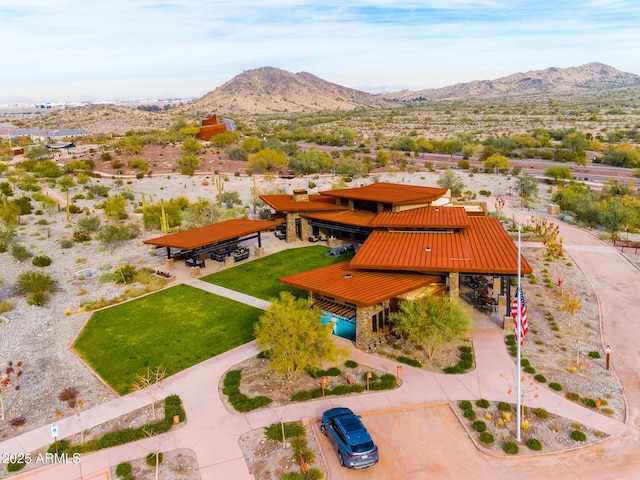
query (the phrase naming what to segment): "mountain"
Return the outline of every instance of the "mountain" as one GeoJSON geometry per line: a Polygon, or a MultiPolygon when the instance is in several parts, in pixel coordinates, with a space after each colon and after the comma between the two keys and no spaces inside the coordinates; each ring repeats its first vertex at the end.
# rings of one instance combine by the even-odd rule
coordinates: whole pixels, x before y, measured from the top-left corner
{"type": "Polygon", "coordinates": [[[502,98],[531,96],[578,95],[590,94],[630,87],[640,86],[640,76],[623,72],[607,65],[600,63],[589,63],[581,66],[566,68],[550,68],[522,73],[518,73],[492,80],[482,80],[463,83],[436,89],[427,89],[415,91],[405,90],[381,95],[386,99],[399,101],[426,100],[438,100],[468,98],[502,98]]]}
{"type": "Polygon", "coordinates": [[[393,102],[374,95],[328,82],[307,72],[294,73],[271,67],[263,67],[245,71],[199,99],[185,106],[185,111],[196,112],[216,112],[238,114],[269,114],[303,112],[326,110],[351,110],[364,107],[369,108],[393,106],[393,102]]]}

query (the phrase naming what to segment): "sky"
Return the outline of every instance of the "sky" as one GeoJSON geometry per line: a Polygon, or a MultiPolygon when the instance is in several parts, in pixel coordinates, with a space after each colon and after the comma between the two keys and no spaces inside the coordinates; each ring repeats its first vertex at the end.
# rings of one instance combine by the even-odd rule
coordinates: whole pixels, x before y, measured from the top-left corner
{"type": "Polygon", "coordinates": [[[443,87],[462,82],[498,78],[509,74],[553,67],[572,67],[591,62],[601,62],[626,72],[640,74],[640,3],[636,0],[336,0],[217,0],[0,0],[0,104],[8,99],[41,102],[96,101],[200,97],[247,70],[268,66],[295,72],[308,72],[333,83],[370,92],[443,87]]]}

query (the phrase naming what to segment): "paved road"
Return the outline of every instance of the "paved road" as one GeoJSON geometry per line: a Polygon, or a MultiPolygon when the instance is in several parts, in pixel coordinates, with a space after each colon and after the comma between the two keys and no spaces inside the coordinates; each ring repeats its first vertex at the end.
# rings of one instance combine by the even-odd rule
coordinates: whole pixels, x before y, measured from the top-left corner
{"type": "MultiPolygon", "coordinates": [[[[611,434],[612,438],[600,444],[575,451],[532,458],[501,458],[489,456],[474,448],[461,426],[453,418],[447,402],[484,397],[491,400],[515,401],[506,392],[501,377],[513,375],[513,362],[504,349],[501,332],[494,330],[477,329],[472,336],[478,369],[468,374],[457,376],[440,375],[403,366],[403,387],[393,391],[298,404],[241,415],[227,412],[218,395],[218,382],[228,368],[257,353],[254,343],[245,345],[172,376],[164,382],[163,393],[179,393],[184,402],[188,417],[187,425],[160,437],[85,455],[79,465],[59,465],[16,477],[35,479],[79,479],[103,472],[113,465],[145,456],[159,440],[162,449],[189,448],[196,452],[202,479],[251,479],[237,441],[241,434],[280,420],[317,419],[324,410],[338,402],[368,416],[366,422],[377,429],[404,429],[403,436],[421,452],[420,457],[392,464],[391,470],[373,468],[363,472],[334,471],[332,478],[351,478],[355,476],[371,478],[472,478],[492,480],[533,479],[636,479],[640,475],[639,434],[639,408],[640,335],[635,304],[640,272],[614,249],[609,247],[590,234],[562,224],[561,233],[566,249],[591,280],[598,296],[603,318],[605,342],[613,347],[612,364],[624,385],[628,403],[628,422],[624,424],[565,400],[545,389],[536,402],[552,413],[557,413],[611,434]]],[[[150,398],[143,392],[136,392],[83,412],[82,425],[86,428],[147,404],[150,398]]],[[[28,452],[49,444],[51,440],[50,427],[46,426],[1,443],[0,452],[28,452]]],[[[395,362],[354,350],[352,356],[356,361],[395,374],[395,362]]],[[[58,421],[62,437],[77,432],[79,428],[74,417],[58,421]]],[[[524,214],[515,211],[516,219],[524,222],[524,214]]],[[[392,450],[397,445],[387,445],[385,449],[392,450]]]]}

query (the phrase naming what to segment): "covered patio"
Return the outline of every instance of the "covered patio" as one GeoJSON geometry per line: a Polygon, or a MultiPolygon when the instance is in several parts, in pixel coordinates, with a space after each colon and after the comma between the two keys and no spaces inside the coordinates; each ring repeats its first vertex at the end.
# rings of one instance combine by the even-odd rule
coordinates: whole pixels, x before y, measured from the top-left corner
{"type": "Polygon", "coordinates": [[[145,244],[166,248],[165,266],[169,269],[173,269],[175,259],[183,259],[186,267],[205,268],[207,259],[230,265],[249,258],[251,252],[248,246],[240,244],[257,238],[254,254],[258,258],[264,255],[261,232],[275,228],[280,223],[276,221],[234,219],[197,228],[150,239],[144,240],[145,244]]]}

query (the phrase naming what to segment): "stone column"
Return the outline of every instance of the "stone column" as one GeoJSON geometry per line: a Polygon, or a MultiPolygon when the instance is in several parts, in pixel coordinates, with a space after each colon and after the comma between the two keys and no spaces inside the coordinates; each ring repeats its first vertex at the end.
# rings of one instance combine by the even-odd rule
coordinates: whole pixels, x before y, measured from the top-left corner
{"type": "Polygon", "coordinates": [[[255,247],[255,256],[259,258],[263,257],[265,253],[264,247],[255,247]]]}
{"type": "Polygon", "coordinates": [[[458,298],[460,294],[460,290],[459,273],[457,272],[449,272],[449,294],[451,298],[458,298]]]}

